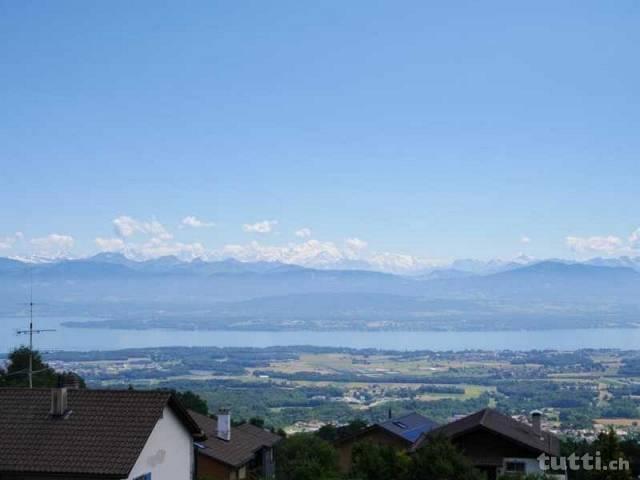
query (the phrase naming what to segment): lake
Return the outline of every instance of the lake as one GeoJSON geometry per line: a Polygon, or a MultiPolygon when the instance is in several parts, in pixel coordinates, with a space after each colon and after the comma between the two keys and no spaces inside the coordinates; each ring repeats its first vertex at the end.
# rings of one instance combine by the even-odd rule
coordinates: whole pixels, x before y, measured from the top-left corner
{"type": "MultiPolygon", "coordinates": [[[[188,331],[155,329],[146,330],[85,329],[61,327],[61,322],[72,320],[84,320],[75,318],[46,318],[37,318],[36,328],[58,330],[34,336],[34,346],[42,351],[59,350],[112,350],[126,348],[170,346],[266,347],[271,346],[303,345],[406,350],[458,350],[473,349],[494,350],[509,349],[513,350],[603,348],[635,349],[640,346],[640,329],[629,329],[613,328],[529,331],[493,331],[471,332],[436,331],[389,332],[371,331],[341,331],[337,332],[297,331],[278,332],[266,331],[188,331]]],[[[22,343],[28,343],[28,336],[16,336],[16,329],[28,328],[28,318],[0,318],[0,352],[6,352],[22,343]]]]}

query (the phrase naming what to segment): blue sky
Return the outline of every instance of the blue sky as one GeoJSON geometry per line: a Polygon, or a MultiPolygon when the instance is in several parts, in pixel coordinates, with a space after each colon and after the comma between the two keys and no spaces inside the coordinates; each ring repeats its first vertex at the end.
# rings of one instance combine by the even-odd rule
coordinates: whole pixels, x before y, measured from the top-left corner
{"type": "Polygon", "coordinates": [[[0,0],[0,255],[57,254],[84,255],[104,249],[118,249],[145,256],[163,253],[222,255],[234,252],[243,259],[332,253],[352,258],[388,253],[428,259],[510,257],[522,252],[539,258],[634,254],[639,251],[640,105],[640,5],[637,1],[429,2],[322,1],[52,2],[0,0]],[[196,227],[184,218],[191,216],[208,225],[196,227]],[[124,235],[122,218],[133,230],[124,235]]]}

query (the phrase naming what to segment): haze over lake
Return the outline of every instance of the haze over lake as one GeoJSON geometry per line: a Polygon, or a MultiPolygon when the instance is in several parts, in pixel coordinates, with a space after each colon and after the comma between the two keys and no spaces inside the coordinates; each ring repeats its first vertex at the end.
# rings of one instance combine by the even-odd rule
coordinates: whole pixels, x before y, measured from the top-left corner
{"type": "MultiPolygon", "coordinates": [[[[519,331],[414,331],[410,332],[396,331],[319,331],[221,331],[167,330],[160,329],[134,330],[71,328],[61,326],[61,322],[78,319],[45,317],[37,319],[36,328],[55,328],[56,332],[50,332],[35,336],[35,347],[43,351],[58,350],[71,350],[76,351],[171,346],[265,347],[272,346],[302,345],[407,350],[464,350],[468,349],[499,350],[507,349],[516,350],[550,349],[571,350],[586,348],[603,348],[636,349],[640,343],[640,329],[624,328],[608,328],[519,331]]],[[[29,339],[15,335],[16,330],[28,327],[28,319],[23,317],[2,317],[0,321],[4,334],[0,339],[0,352],[6,352],[22,343],[26,343],[29,339]]]]}

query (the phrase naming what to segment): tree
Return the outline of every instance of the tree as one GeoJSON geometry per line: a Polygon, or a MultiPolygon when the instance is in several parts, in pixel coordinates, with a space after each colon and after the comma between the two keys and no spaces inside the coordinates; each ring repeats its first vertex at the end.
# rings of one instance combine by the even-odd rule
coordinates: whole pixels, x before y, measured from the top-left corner
{"type": "Polygon", "coordinates": [[[380,445],[367,442],[362,442],[355,444],[352,453],[352,471],[350,477],[359,480],[375,480],[406,479],[410,462],[409,456],[404,452],[390,446],[384,445],[380,445]]]}
{"type": "Polygon", "coordinates": [[[329,423],[324,425],[319,429],[314,434],[323,440],[332,443],[336,441],[338,437],[337,428],[334,424],[329,423]]]}
{"type": "Polygon", "coordinates": [[[340,477],[338,471],[338,458],[337,453],[331,444],[312,434],[303,433],[290,436],[279,443],[276,449],[276,464],[278,480],[336,480],[340,477]]]}
{"type": "Polygon", "coordinates": [[[443,436],[434,436],[421,448],[412,456],[408,471],[407,480],[482,480],[484,477],[481,473],[474,469],[472,465],[452,443],[448,439],[443,436]]]}
{"type": "MultiPolygon", "coordinates": [[[[7,358],[9,362],[6,371],[0,370],[0,385],[6,386],[23,387],[29,387],[29,381],[28,377],[29,367],[30,348],[23,346],[12,351],[7,358]]],[[[33,350],[32,355],[33,387],[50,388],[58,386],[58,378],[59,374],[46,363],[42,359],[41,355],[37,350],[33,350]]],[[[72,383],[81,388],[85,387],[84,379],[71,372],[62,372],[63,379],[66,385],[72,383]]]]}
{"type": "Polygon", "coordinates": [[[594,470],[592,477],[595,480],[632,480],[631,469],[611,469],[610,465],[622,466],[623,462],[626,460],[618,437],[611,427],[607,432],[601,432],[598,437],[593,443],[592,448],[596,456],[600,453],[601,465],[603,466],[610,467],[606,470],[594,470]]]}
{"type": "Polygon", "coordinates": [[[259,428],[265,428],[265,420],[261,417],[251,417],[249,420],[249,424],[250,424],[259,428]]]}
{"type": "MultiPolygon", "coordinates": [[[[608,469],[590,469],[580,468],[576,470],[568,469],[568,473],[570,480],[629,480],[635,476],[632,470],[634,467],[633,458],[640,450],[635,441],[621,442],[613,429],[610,429],[606,432],[602,432],[594,442],[578,441],[569,439],[565,439],[562,444],[561,456],[566,457],[573,455],[578,458],[582,458],[585,454],[589,454],[592,459],[592,463],[596,463],[595,459],[599,459],[600,465],[608,469]],[[624,462],[631,457],[630,469],[613,469],[609,468],[611,462],[617,466],[625,467],[624,462]]],[[[638,467],[636,464],[636,472],[638,467]]]]}
{"type": "MultiPolygon", "coordinates": [[[[581,440],[573,438],[564,438],[561,443],[561,447],[560,456],[562,457],[569,458],[572,454],[579,458],[588,453],[591,454],[592,446],[590,443],[585,440],[581,440]]],[[[583,469],[577,470],[567,470],[568,477],[572,480],[591,480],[591,472],[583,469]]]]}
{"type": "Polygon", "coordinates": [[[630,465],[632,473],[632,477],[636,478],[640,478],[640,439],[636,438],[628,438],[623,441],[621,441],[620,445],[626,459],[630,460],[630,465]]]}
{"type": "Polygon", "coordinates": [[[191,410],[206,416],[209,414],[207,402],[197,394],[189,390],[181,392],[172,390],[172,392],[181,405],[187,409],[191,410]]]}
{"type": "Polygon", "coordinates": [[[346,425],[338,427],[332,424],[324,424],[316,433],[316,435],[325,440],[332,443],[337,440],[350,437],[363,430],[369,425],[363,419],[353,419],[346,425]]]}

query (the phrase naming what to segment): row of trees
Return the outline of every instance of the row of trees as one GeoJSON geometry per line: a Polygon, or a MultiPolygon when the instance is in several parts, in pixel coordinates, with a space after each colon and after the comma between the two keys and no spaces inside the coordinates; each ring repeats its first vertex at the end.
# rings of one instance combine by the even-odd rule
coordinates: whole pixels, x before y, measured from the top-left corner
{"type": "Polygon", "coordinates": [[[353,453],[353,468],[351,473],[345,476],[341,475],[338,464],[338,455],[332,444],[315,434],[297,434],[287,438],[280,443],[276,452],[277,480],[436,480],[482,480],[483,476],[475,470],[465,457],[444,437],[435,439],[415,454],[411,455],[388,446],[383,446],[371,443],[363,443],[355,445],[353,453]]]}

